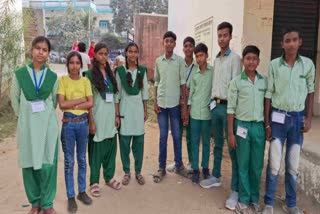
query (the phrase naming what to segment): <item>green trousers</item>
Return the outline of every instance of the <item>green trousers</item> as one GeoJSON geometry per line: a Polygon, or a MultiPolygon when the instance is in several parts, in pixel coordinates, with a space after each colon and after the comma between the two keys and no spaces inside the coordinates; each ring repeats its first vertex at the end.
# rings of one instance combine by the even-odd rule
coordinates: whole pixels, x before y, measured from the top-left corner
{"type": "MultiPolygon", "coordinates": [[[[212,175],[216,177],[216,178],[220,178],[221,176],[221,166],[223,150],[224,140],[224,136],[228,137],[227,124],[227,105],[225,104],[217,104],[215,108],[211,111],[211,115],[212,117],[211,122],[212,130],[214,138],[214,165],[212,173],[212,175]]],[[[236,154],[236,150],[229,147],[229,151],[230,157],[232,164],[232,172],[231,185],[231,189],[238,192],[238,171],[236,154]]]]}
{"type": "Polygon", "coordinates": [[[251,202],[259,202],[259,195],[261,175],[263,169],[264,161],[265,139],[265,133],[264,126],[263,122],[248,122],[237,120],[235,120],[235,126],[234,130],[236,138],[237,144],[237,150],[236,148],[238,166],[239,178],[239,201],[242,203],[248,204],[251,202]],[[236,131],[238,126],[240,126],[248,130],[246,138],[241,137],[236,135],[236,131]]]}
{"type": "Polygon", "coordinates": [[[143,162],[144,146],[144,133],[143,135],[135,136],[130,136],[120,135],[120,149],[121,159],[123,166],[123,170],[126,174],[130,174],[130,153],[131,147],[130,149],[131,142],[132,140],[132,150],[134,158],[135,172],[137,174],[141,173],[142,166],[143,162]]]}
{"type": "Polygon", "coordinates": [[[28,168],[22,168],[23,179],[25,190],[28,200],[32,205],[32,207],[41,207],[41,209],[45,210],[53,207],[53,202],[56,195],[57,183],[57,165],[58,147],[58,143],[57,143],[54,160],[53,159],[53,164],[43,164],[41,169],[35,170],[32,167],[28,168]]]}
{"type": "Polygon", "coordinates": [[[181,139],[184,139],[182,138],[183,132],[183,130],[186,129],[186,144],[187,148],[188,158],[189,163],[192,163],[192,153],[191,138],[191,130],[190,121],[189,124],[185,126],[183,126],[182,122],[181,125],[181,139]]]}
{"type": "Polygon", "coordinates": [[[90,185],[91,185],[95,183],[99,183],[101,165],[103,169],[103,174],[105,182],[109,182],[114,176],[115,172],[115,168],[117,148],[117,144],[116,135],[112,138],[107,138],[100,142],[97,142],[93,141],[93,135],[89,134],[88,152],[88,156],[90,168],[90,185]]]}
{"type": "Polygon", "coordinates": [[[208,168],[209,166],[210,146],[210,120],[200,120],[192,119],[192,117],[190,122],[192,135],[191,139],[192,151],[192,169],[194,170],[198,170],[199,168],[199,163],[198,165],[199,159],[199,151],[200,135],[202,138],[202,162],[201,164],[202,168],[208,168]]]}

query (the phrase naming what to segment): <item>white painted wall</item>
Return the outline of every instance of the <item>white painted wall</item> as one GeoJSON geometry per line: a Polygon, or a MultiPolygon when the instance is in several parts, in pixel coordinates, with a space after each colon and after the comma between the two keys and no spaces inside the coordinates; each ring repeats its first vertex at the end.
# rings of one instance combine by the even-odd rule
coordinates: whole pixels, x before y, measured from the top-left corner
{"type": "Polygon", "coordinates": [[[212,46],[213,53],[208,53],[212,55],[216,55],[219,50],[217,42],[217,36],[216,31],[217,25],[224,21],[228,21],[232,24],[234,29],[233,34],[233,38],[230,45],[232,50],[240,54],[241,52],[241,45],[243,30],[244,4],[244,0],[173,0],[169,0],[168,19],[168,30],[171,30],[177,34],[177,46],[175,52],[181,55],[183,55],[182,49],[183,45],[182,43],[184,38],[188,36],[194,36],[194,25],[212,16],[214,24],[213,31],[213,48],[212,46]]]}

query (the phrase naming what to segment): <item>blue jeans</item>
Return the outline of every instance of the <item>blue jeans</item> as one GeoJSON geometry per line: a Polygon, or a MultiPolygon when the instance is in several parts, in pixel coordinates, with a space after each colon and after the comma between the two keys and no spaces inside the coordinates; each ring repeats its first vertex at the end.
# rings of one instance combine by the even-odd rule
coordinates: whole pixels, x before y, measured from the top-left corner
{"type": "Polygon", "coordinates": [[[166,169],[167,149],[168,127],[168,123],[170,118],[171,133],[173,138],[174,152],[174,159],[176,167],[179,168],[182,166],[182,153],[181,140],[182,142],[181,133],[181,128],[180,107],[178,104],[178,106],[170,108],[160,108],[161,112],[158,113],[158,121],[160,132],[159,155],[159,168],[162,169],[166,169]]]}
{"type": "MultiPolygon", "coordinates": [[[[62,126],[61,137],[62,147],[64,154],[64,164],[65,178],[67,197],[71,198],[75,197],[74,184],[74,178],[73,174],[74,168],[74,150],[76,145],[76,153],[78,165],[78,189],[79,193],[85,192],[86,186],[86,151],[88,139],[88,120],[86,119],[79,122],[64,122],[62,126]]],[[[71,118],[81,117],[82,118],[88,118],[86,113],[79,116],[68,112],[64,112],[64,117],[71,118]]]]}
{"type": "MultiPolygon", "coordinates": [[[[286,143],[285,166],[285,179],[286,201],[286,205],[291,208],[296,206],[296,181],[299,173],[298,172],[299,160],[301,148],[303,141],[303,135],[302,131],[303,127],[303,111],[299,112],[286,112],[285,122],[282,124],[274,122],[271,123],[272,133],[272,139],[270,143],[269,154],[269,158],[267,170],[266,183],[266,191],[264,199],[266,205],[274,206],[274,198],[276,190],[278,177],[280,168],[284,144],[286,143]]],[[[277,110],[273,109],[273,111],[280,112],[282,111],[277,110]]]]}

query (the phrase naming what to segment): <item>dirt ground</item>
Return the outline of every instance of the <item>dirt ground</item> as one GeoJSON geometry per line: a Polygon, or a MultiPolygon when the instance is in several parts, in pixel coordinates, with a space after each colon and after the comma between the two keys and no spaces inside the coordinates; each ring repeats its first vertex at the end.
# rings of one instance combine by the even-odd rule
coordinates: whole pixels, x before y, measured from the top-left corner
{"type": "MultiPolygon", "coordinates": [[[[159,132],[157,123],[146,122],[144,163],[142,173],[145,177],[147,183],[142,187],[133,178],[128,186],[123,187],[118,191],[113,190],[108,187],[101,184],[101,198],[93,198],[93,204],[90,206],[86,206],[78,202],[78,214],[97,213],[104,213],[123,214],[127,213],[136,214],[178,214],[235,213],[224,208],[224,203],[230,191],[231,164],[226,147],[223,154],[222,173],[222,186],[217,188],[204,189],[197,185],[193,185],[190,179],[184,178],[173,173],[168,173],[161,183],[155,184],[152,180],[152,175],[158,167],[158,146],[159,132]]],[[[25,194],[22,179],[21,170],[18,166],[17,161],[17,148],[15,135],[12,135],[0,142],[0,192],[2,196],[0,199],[0,212],[5,214],[10,213],[14,214],[27,213],[30,207],[25,194]]],[[[54,204],[55,208],[59,214],[63,214],[67,213],[66,193],[65,188],[63,164],[63,154],[60,145],[60,150],[58,168],[58,185],[56,198],[54,204]]],[[[298,205],[307,213],[313,214],[320,213],[320,206],[301,193],[298,193],[298,205]]],[[[283,182],[280,181],[278,192],[276,211],[275,213],[280,214],[284,213],[281,208],[284,202],[281,200],[283,193],[283,182]]],[[[115,178],[121,179],[123,175],[122,166],[118,149],[115,178]]],[[[169,134],[168,143],[168,163],[173,163],[173,148],[171,136],[169,134]]],[[[183,159],[186,164],[187,159],[185,139],[183,139],[183,159]]],[[[265,172],[264,170],[261,187],[261,197],[264,193],[265,172]]],[[[213,158],[211,154],[210,159],[210,167],[212,170],[213,158]]],[[[87,170],[87,182],[89,177],[89,167],[87,170]]],[[[75,190],[77,190],[76,175],[75,177],[75,190]]],[[[62,112],[58,111],[59,119],[62,112]]],[[[131,167],[133,170],[133,161],[131,161],[131,167]]],[[[75,176],[77,170],[75,166],[75,176]]],[[[262,196],[260,201],[263,201],[262,196]]]]}

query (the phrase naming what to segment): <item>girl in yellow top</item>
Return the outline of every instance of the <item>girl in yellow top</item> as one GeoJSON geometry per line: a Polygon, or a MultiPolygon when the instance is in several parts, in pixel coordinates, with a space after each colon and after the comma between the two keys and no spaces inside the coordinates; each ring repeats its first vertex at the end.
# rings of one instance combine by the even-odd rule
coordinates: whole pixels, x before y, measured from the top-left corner
{"type": "Polygon", "coordinates": [[[90,81],[85,77],[80,77],[79,73],[82,66],[82,60],[81,55],[77,52],[73,51],[68,54],[67,59],[67,67],[69,75],[61,77],[59,81],[58,92],[58,100],[60,108],[64,111],[63,119],[62,120],[63,124],[61,132],[61,139],[64,156],[64,164],[66,189],[68,200],[68,212],[75,212],[77,209],[77,205],[75,200],[74,181],[73,173],[74,165],[74,149],[76,145],[78,168],[78,189],[79,193],[77,199],[88,205],[92,203],[92,199],[85,193],[86,185],[86,151],[88,139],[88,111],[93,105],[93,99],[90,81]]]}

